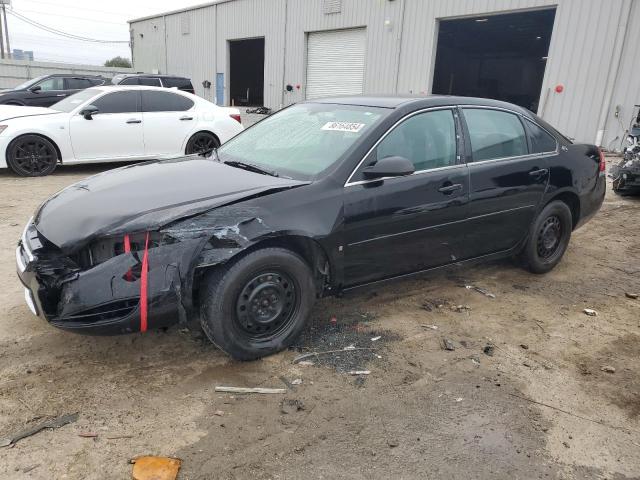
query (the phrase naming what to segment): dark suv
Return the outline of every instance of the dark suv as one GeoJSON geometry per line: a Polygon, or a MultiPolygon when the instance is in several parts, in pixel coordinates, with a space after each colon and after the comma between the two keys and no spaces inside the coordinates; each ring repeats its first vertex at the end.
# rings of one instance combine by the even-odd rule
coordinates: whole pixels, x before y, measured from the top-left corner
{"type": "Polygon", "coordinates": [[[106,78],[99,76],[76,75],[70,74],[54,74],[39,77],[29,80],[11,89],[3,90],[0,91],[0,104],[30,106],[48,107],[68,96],[90,87],[102,85],[106,82],[106,78]]]}
{"type": "Polygon", "coordinates": [[[193,86],[189,78],[169,75],[147,74],[120,74],[112,77],[112,83],[115,85],[138,85],[153,86],[169,88],[176,88],[180,90],[195,94],[193,86]]]}

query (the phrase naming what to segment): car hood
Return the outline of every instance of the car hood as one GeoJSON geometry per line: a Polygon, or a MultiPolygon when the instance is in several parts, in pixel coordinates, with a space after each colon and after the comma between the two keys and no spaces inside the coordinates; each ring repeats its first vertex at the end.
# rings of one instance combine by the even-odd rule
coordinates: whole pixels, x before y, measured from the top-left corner
{"type": "Polygon", "coordinates": [[[0,105],[0,121],[2,121],[14,118],[33,116],[52,114],[60,114],[61,112],[53,109],[41,107],[34,107],[14,105],[0,105]]]}
{"type": "Polygon", "coordinates": [[[267,176],[228,166],[211,159],[192,156],[178,159],[156,161],[124,167],[87,178],[62,190],[43,203],[36,213],[34,222],[38,231],[48,240],[64,251],[74,251],[97,237],[158,229],[177,220],[224,205],[252,197],[299,186],[309,183],[294,180],[267,176]]]}

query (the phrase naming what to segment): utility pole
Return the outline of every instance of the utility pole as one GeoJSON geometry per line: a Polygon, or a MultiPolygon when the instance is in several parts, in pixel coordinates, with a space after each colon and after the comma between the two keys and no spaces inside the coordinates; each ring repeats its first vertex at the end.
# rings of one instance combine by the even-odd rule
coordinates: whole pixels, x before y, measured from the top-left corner
{"type": "Polygon", "coordinates": [[[8,26],[7,20],[6,9],[6,4],[10,4],[11,0],[3,0],[1,1],[2,7],[2,13],[4,17],[4,30],[6,35],[7,57],[9,59],[11,59],[12,55],[10,45],[8,26]]]}

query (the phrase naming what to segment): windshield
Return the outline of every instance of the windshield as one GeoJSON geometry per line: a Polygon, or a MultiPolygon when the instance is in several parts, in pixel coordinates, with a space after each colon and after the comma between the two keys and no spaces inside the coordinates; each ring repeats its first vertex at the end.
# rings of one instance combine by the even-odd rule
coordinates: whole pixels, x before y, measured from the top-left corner
{"type": "Polygon", "coordinates": [[[12,88],[15,90],[19,90],[26,89],[45,78],[46,78],[46,74],[45,76],[41,76],[33,79],[28,80],[12,88]]]}
{"type": "Polygon", "coordinates": [[[69,96],[58,102],[54,104],[49,108],[59,111],[69,113],[77,107],[98,94],[101,93],[101,90],[93,88],[89,88],[69,96]]]}
{"type": "Polygon", "coordinates": [[[302,180],[311,180],[335,164],[342,155],[357,141],[369,132],[375,123],[390,111],[383,108],[330,104],[306,103],[287,108],[265,119],[229,141],[219,148],[218,155],[222,162],[241,162],[253,165],[280,175],[302,180]]]}

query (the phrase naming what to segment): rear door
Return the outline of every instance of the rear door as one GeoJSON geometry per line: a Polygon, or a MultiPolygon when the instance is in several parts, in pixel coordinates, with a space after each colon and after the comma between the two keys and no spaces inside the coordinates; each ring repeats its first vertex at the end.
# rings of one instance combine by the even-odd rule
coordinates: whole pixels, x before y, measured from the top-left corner
{"type": "Polygon", "coordinates": [[[461,146],[459,140],[457,111],[451,107],[417,112],[407,117],[391,129],[370,152],[345,187],[344,203],[345,221],[345,280],[349,286],[435,267],[456,261],[461,254],[468,199],[468,167],[460,161],[459,153],[461,146]],[[402,156],[412,161],[416,170],[413,175],[377,180],[365,180],[361,173],[365,167],[386,156],[402,156]]]}
{"type": "Polygon", "coordinates": [[[66,95],[71,95],[77,92],[92,86],[92,82],[86,78],[76,77],[69,77],[64,79],[65,85],[66,95]]]}
{"type": "Polygon", "coordinates": [[[525,119],[519,114],[510,111],[485,107],[463,107],[462,111],[466,130],[467,151],[471,153],[467,159],[470,173],[470,201],[468,226],[465,243],[465,257],[475,257],[507,250],[514,247],[524,238],[535,215],[549,181],[548,156],[534,151],[526,133],[525,119]]]}
{"type": "Polygon", "coordinates": [[[70,136],[76,160],[85,160],[134,159],[144,157],[144,149],[142,115],[140,111],[140,91],[118,91],[104,95],[92,102],[100,111],[89,120],[78,114],[74,115],[70,121],[70,136]]]}
{"type": "Polygon", "coordinates": [[[147,156],[157,156],[178,155],[184,153],[183,147],[194,126],[197,122],[194,101],[182,95],[168,91],[152,90],[143,90],[141,94],[144,125],[144,136],[145,152],[147,156]]]}

